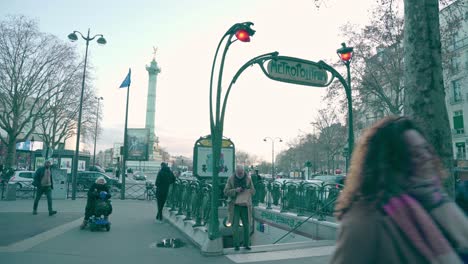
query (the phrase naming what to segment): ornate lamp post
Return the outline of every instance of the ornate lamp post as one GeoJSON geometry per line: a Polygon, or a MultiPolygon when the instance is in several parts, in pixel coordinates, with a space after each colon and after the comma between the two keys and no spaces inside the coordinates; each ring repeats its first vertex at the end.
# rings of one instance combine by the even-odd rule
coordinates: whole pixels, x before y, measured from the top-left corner
{"type": "Polygon", "coordinates": [[[346,169],[345,172],[347,175],[348,170],[349,154],[348,147],[344,147],[342,154],[345,159],[345,165],[346,169]]]}
{"type": "Polygon", "coordinates": [[[282,139],[278,137],[275,138],[267,137],[263,139],[263,141],[267,142],[267,138],[268,139],[272,142],[272,179],[274,179],[275,170],[275,166],[274,151],[274,146],[275,140],[279,139],[279,142],[282,142],[282,139]]]}
{"type": "Polygon", "coordinates": [[[81,91],[77,129],[77,135],[75,152],[73,160],[72,181],[72,200],[76,199],[77,176],[78,168],[79,149],[81,130],[82,108],[84,92],[86,73],[88,50],[89,42],[93,40],[98,36],[97,43],[103,45],[107,43],[102,34],[98,34],[90,38],[90,29],[88,29],[88,33],[86,37],[79,31],[74,31],[67,37],[73,42],[78,40],[77,32],[82,38],[82,39],[86,41],[86,46],[83,75],[81,91]]]}
{"type": "MultiPolygon", "coordinates": [[[[328,71],[335,77],[339,80],[345,89],[347,99],[348,107],[348,160],[351,155],[353,151],[354,140],[353,123],[352,97],[351,90],[351,86],[350,65],[353,54],[353,47],[346,47],[346,43],[341,43],[342,47],[336,51],[337,53],[343,63],[347,69],[347,82],[341,74],[337,72],[334,68],[323,61],[319,61],[319,66],[324,69],[328,71]]],[[[347,162],[347,167],[349,166],[349,162],[347,162]]]]}
{"type": "MultiPolygon", "coordinates": [[[[238,40],[242,42],[249,42],[251,36],[253,36],[255,32],[251,27],[254,23],[248,22],[234,24],[228,29],[221,39],[217,47],[214,58],[211,72],[210,85],[210,124],[212,147],[213,156],[212,157],[213,170],[212,185],[211,210],[209,225],[209,237],[212,241],[220,236],[219,227],[218,211],[219,193],[219,181],[220,161],[223,132],[223,123],[224,111],[221,112],[221,103],[222,81],[224,65],[227,52],[231,44],[238,40]],[[213,111],[213,84],[214,72],[218,54],[222,44],[225,39],[227,39],[220,62],[216,92],[216,108],[214,113],[213,111]]],[[[228,94],[226,94],[224,101],[224,105],[225,107],[228,94]]]]}
{"type": "Polygon", "coordinates": [[[347,87],[345,86],[348,102],[348,148],[346,158],[346,172],[348,171],[349,161],[349,157],[353,150],[354,138],[353,124],[352,105],[351,83],[350,66],[351,61],[353,54],[353,47],[347,47],[345,43],[341,43],[342,47],[336,51],[340,59],[346,67],[347,71],[347,87]]]}
{"type": "Polygon", "coordinates": [[[97,138],[98,126],[99,114],[99,110],[100,100],[103,100],[103,97],[95,97],[95,100],[96,98],[98,102],[97,107],[96,119],[95,134],[93,158],[93,166],[96,166],[96,161],[95,163],[96,157],[96,148],[97,138]]]}

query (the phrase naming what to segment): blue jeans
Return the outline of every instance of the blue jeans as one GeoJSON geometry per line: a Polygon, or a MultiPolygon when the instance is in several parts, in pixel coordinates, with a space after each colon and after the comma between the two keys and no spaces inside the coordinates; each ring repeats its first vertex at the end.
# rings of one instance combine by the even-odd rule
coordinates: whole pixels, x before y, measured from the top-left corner
{"type": "Polygon", "coordinates": [[[50,212],[53,211],[52,206],[52,199],[51,192],[52,190],[50,186],[46,186],[48,187],[38,187],[36,190],[36,196],[34,201],[33,210],[35,212],[37,211],[38,203],[43,193],[44,194],[45,194],[47,198],[48,211],[50,212]]]}

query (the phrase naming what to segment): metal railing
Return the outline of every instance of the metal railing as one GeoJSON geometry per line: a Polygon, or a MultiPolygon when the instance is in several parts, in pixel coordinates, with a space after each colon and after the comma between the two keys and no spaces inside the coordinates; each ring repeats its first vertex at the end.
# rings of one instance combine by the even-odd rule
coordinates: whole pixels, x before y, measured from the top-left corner
{"type": "Polygon", "coordinates": [[[184,220],[193,220],[196,222],[192,227],[205,226],[208,222],[211,211],[211,203],[212,185],[198,180],[185,180],[177,179],[175,183],[171,185],[168,197],[167,206],[171,208],[170,211],[177,212],[176,215],[185,215],[184,220]]]}
{"type": "Polygon", "coordinates": [[[13,183],[8,183],[4,181],[3,180],[0,184],[0,188],[1,200],[12,199],[13,197],[8,197],[12,194],[7,193],[9,188],[14,188],[14,195],[14,199],[35,199],[36,189],[37,188],[32,185],[32,181],[17,181],[13,183]]]}
{"type": "MultiPolygon", "coordinates": [[[[299,181],[301,182],[286,181],[284,182],[262,180],[254,182],[256,192],[253,198],[253,202],[254,206],[265,205],[266,209],[273,209],[273,205],[281,212],[288,212],[295,213],[299,216],[315,216],[320,221],[325,220],[327,216],[332,217],[336,200],[344,185],[332,183],[299,181]]],[[[199,226],[203,226],[207,224],[211,210],[211,194],[212,186],[204,181],[194,180],[177,179],[170,189],[167,204],[171,211],[176,212],[176,215],[185,215],[184,220],[195,220],[194,227],[199,226]]],[[[224,204],[225,199],[220,196],[220,205],[224,204]]]]}
{"type": "Polygon", "coordinates": [[[271,209],[275,206],[282,212],[290,212],[295,213],[299,216],[310,215],[315,215],[320,221],[325,220],[326,216],[333,216],[335,202],[344,186],[340,184],[321,182],[293,181],[286,181],[282,182],[274,181],[260,181],[255,183],[256,193],[253,198],[254,206],[264,202],[266,209],[271,209]]]}

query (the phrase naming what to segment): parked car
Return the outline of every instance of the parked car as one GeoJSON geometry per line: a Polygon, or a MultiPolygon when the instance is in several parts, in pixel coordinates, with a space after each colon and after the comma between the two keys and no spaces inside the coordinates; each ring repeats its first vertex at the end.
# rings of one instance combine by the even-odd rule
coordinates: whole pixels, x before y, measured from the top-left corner
{"type": "Polygon", "coordinates": [[[180,176],[183,177],[181,176],[186,177],[192,177],[193,176],[193,172],[191,171],[184,171],[186,172],[182,172],[180,176]]]}
{"type": "Polygon", "coordinates": [[[15,171],[12,177],[9,179],[8,184],[15,184],[18,190],[24,188],[34,188],[32,185],[33,180],[35,172],[33,171],[15,171]]]}
{"type": "MultiPolygon", "coordinates": [[[[100,172],[90,171],[80,171],[78,172],[77,183],[77,190],[80,191],[84,191],[88,190],[90,186],[94,183],[95,183],[96,179],[101,176],[105,178],[107,183],[110,187],[115,187],[120,188],[121,185],[116,178],[111,177],[105,174],[100,172]]],[[[69,177],[69,182],[73,182],[70,174],[69,177]]]]}
{"type": "Polygon", "coordinates": [[[89,171],[94,171],[104,173],[106,172],[103,168],[97,165],[93,165],[95,166],[90,166],[89,169],[89,171]]]}
{"type": "Polygon", "coordinates": [[[143,172],[138,171],[134,173],[132,177],[135,181],[146,181],[147,177],[143,172]]]}
{"type": "Polygon", "coordinates": [[[315,180],[321,181],[327,183],[344,184],[345,180],[346,177],[343,175],[317,175],[319,176],[315,176],[312,180],[317,181],[315,180]]]}
{"type": "Polygon", "coordinates": [[[182,172],[178,178],[182,180],[188,180],[192,181],[193,180],[197,180],[195,176],[193,176],[193,172],[191,171],[184,171],[186,172],[182,172]]]}

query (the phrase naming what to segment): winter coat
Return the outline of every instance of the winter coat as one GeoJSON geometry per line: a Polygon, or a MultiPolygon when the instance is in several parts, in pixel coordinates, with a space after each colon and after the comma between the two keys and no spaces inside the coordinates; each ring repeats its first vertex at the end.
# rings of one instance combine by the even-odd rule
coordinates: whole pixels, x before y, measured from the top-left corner
{"type": "MultiPolygon", "coordinates": [[[[234,208],[237,194],[235,185],[234,181],[236,176],[232,175],[228,180],[225,186],[224,191],[224,195],[228,197],[228,222],[232,223],[233,219],[234,212],[234,208]]],[[[244,191],[245,192],[250,192],[250,193],[251,198],[255,193],[255,188],[253,183],[251,177],[245,175],[246,179],[246,187],[244,191]]],[[[251,226],[253,223],[253,212],[252,199],[249,199],[247,206],[248,207],[249,223],[251,226]]]]}
{"type": "Polygon", "coordinates": [[[90,199],[98,199],[99,197],[100,192],[104,191],[107,192],[107,198],[108,200],[111,196],[109,189],[109,186],[106,184],[101,184],[93,183],[91,187],[89,189],[87,195],[89,200],[90,199]]]}
{"type": "MultiPolygon", "coordinates": [[[[363,200],[359,200],[354,202],[349,210],[342,217],[339,233],[334,254],[330,263],[334,264],[349,263],[371,264],[376,263],[382,264],[401,263],[407,263],[416,264],[429,262],[415,247],[414,245],[389,216],[377,207],[375,202],[363,200]]],[[[437,217],[445,222],[437,223],[447,228],[443,232],[452,245],[457,251],[466,253],[468,242],[466,235],[468,230],[466,226],[461,226],[463,221],[466,223],[466,219],[455,217],[453,207],[454,203],[445,203],[432,210],[431,215],[448,215],[452,214],[452,218],[437,217]]],[[[442,258],[442,262],[437,261],[431,263],[459,263],[457,262],[444,262],[442,258]]]]}
{"type": "MultiPolygon", "coordinates": [[[[45,172],[46,167],[40,167],[40,168],[36,170],[35,175],[34,173],[33,181],[32,185],[38,188],[42,187],[41,184],[43,176],[44,178],[45,172]]],[[[52,168],[49,167],[50,171],[51,183],[51,189],[53,189],[53,177],[52,168]]]]}
{"type": "Polygon", "coordinates": [[[161,169],[158,173],[155,184],[156,188],[157,186],[157,191],[158,195],[168,196],[167,195],[170,185],[174,183],[176,179],[173,173],[170,169],[170,168],[165,166],[161,168],[161,169]]]}
{"type": "Polygon", "coordinates": [[[462,181],[457,185],[456,196],[456,202],[459,207],[464,211],[467,216],[468,214],[468,180],[464,180],[466,181],[462,181]]]}

